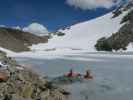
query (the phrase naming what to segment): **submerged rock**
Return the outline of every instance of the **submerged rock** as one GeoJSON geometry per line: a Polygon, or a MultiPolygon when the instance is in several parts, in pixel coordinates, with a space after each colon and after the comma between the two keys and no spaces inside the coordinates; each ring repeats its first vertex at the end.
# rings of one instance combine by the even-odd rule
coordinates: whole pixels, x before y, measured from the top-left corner
{"type": "Polygon", "coordinates": [[[0,100],[65,100],[65,94],[61,91],[65,91],[62,89],[52,85],[52,83],[48,82],[48,80],[42,77],[30,70],[17,64],[16,61],[11,58],[6,57],[6,55],[4,53],[0,52],[0,60],[2,61],[6,61],[8,65],[7,69],[1,70],[0,68],[0,100]]]}

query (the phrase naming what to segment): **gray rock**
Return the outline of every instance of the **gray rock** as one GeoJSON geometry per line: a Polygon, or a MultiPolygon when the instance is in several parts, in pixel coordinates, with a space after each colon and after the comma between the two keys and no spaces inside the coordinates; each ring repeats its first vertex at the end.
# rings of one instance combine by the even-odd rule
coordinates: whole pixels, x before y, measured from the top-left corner
{"type": "Polygon", "coordinates": [[[6,57],[6,55],[1,52],[0,53],[0,59],[8,62],[8,68],[6,70],[2,70],[9,76],[8,80],[4,81],[5,82],[0,82],[0,100],[65,100],[65,95],[62,93],[60,88],[53,86],[46,79],[42,77],[30,70],[25,67],[18,65],[16,61],[10,58],[6,57]],[[24,69],[19,69],[22,68],[24,69]]]}

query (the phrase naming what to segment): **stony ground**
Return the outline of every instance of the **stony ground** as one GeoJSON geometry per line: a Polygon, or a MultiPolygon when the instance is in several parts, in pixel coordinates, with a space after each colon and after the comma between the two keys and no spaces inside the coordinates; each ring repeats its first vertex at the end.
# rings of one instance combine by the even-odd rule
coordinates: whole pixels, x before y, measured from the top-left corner
{"type": "Polygon", "coordinates": [[[47,79],[40,76],[36,74],[32,71],[28,69],[25,67],[21,66],[16,63],[16,61],[9,57],[5,57],[7,56],[2,52],[0,52],[0,62],[4,62],[9,66],[5,67],[0,67],[0,100],[65,100],[65,94],[64,96],[65,91],[64,90],[52,85],[52,83],[48,82],[47,79]]]}

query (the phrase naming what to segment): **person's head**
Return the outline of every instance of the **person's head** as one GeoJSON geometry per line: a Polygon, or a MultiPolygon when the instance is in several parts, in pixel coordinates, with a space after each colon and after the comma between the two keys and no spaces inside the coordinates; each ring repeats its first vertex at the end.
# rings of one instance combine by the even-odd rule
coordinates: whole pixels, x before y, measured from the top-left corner
{"type": "Polygon", "coordinates": [[[90,74],[90,70],[86,70],[86,74],[90,74]]]}
{"type": "Polygon", "coordinates": [[[70,72],[73,72],[73,69],[70,69],[70,72]]]}
{"type": "Polygon", "coordinates": [[[86,72],[90,72],[90,70],[86,70],[86,72]]]}

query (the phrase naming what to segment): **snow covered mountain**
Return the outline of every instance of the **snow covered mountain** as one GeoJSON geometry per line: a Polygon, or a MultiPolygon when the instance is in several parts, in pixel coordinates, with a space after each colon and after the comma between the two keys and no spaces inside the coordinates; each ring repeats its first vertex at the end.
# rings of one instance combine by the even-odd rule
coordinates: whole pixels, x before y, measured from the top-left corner
{"type": "Polygon", "coordinates": [[[111,51],[116,50],[114,51],[122,50],[122,51],[124,50],[129,51],[129,47],[131,52],[131,47],[133,52],[133,46],[129,44],[132,44],[133,40],[133,1],[131,0],[131,1],[123,6],[121,6],[113,12],[114,14],[113,18],[114,18],[121,15],[124,11],[128,11],[128,13],[122,18],[121,23],[122,24],[123,24],[121,28],[116,32],[114,33],[109,37],[108,38],[104,37],[100,38],[97,42],[95,46],[98,51],[111,51]]]}
{"type": "MultiPolygon", "coordinates": [[[[31,48],[32,52],[24,52],[16,56],[24,56],[24,55],[29,57],[32,56],[42,56],[44,57],[46,55],[60,55],[77,53],[86,52],[94,52],[96,51],[95,46],[97,42],[100,38],[105,37],[110,38],[114,33],[118,33],[121,29],[125,29],[125,25],[128,24],[131,28],[130,28],[132,32],[132,21],[131,21],[130,25],[127,23],[129,23],[128,18],[131,20],[132,20],[132,11],[133,3],[131,0],[129,3],[124,5],[113,11],[107,14],[97,18],[70,26],[59,30],[55,33],[51,33],[49,38],[48,43],[41,43],[30,46],[30,50],[31,48]],[[122,22],[123,20],[124,18],[124,22],[122,22]],[[130,15],[131,13],[131,17],[130,15]]],[[[133,49],[133,44],[132,46],[133,40],[131,44],[130,42],[127,48],[128,50],[126,51],[132,51],[133,49]]],[[[119,37],[119,34],[115,36],[119,37]]],[[[42,27],[41,29],[43,29],[42,27]]]]}
{"type": "Polygon", "coordinates": [[[120,28],[124,24],[120,24],[120,23],[122,19],[129,11],[127,10],[125,11],[124,11],[118,16],[114,18],[114,14],[115,13],[111,12],[105,15],[95,19],[88,21],[76,24],[72,26],[68,27],[65,29],[61,29],[58,31],[66,34],[63,36],[59,36],[55,35],[51,38],[47,44],[42,44],[34,45],[30,48],[35,51],[41,50],[39,51],[55,50],[63,50],[61,51],[68,50],[86,50],[91,52],[96,51],[94,46],[99,38],[104,37],[108,37],[112,35],[112,33],[116,33],[120,28]]]}

